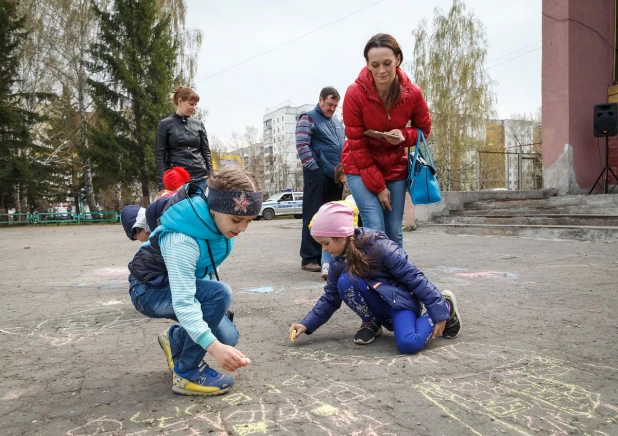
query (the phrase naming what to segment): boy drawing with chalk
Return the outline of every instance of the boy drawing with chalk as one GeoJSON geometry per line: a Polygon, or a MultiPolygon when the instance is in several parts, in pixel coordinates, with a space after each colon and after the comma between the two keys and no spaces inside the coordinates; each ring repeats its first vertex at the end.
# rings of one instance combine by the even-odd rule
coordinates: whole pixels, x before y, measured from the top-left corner
{"type": "Polygon", "coordinates": [[[249,364],[250,360],[236,348],[239,333],[225,314],[232,302],[232,288],[220,281],[216,269],[230,254],[236,236],[245,231],[250,223],[261,211],[262,195],[258,182],[253,175],[236,168],[225,168],[209,176],[207,196],[197,184],[188,183],[168,200],[165,211],[160,218],[160,224],[152,233],[148,241],[142,245],[129,265],[130,297],[136,309],[146,316],[153,318],[167,318],[179,321],[157,337],[173,376],[172,391],[186,395],[218,395],[226,392],[234,385],[234,379],[211,368],[203,359],[207,352],[227,371],[234,371],[249,364]],[[208,274],[217,275],[217,281],[205,279],[208,274]]]}

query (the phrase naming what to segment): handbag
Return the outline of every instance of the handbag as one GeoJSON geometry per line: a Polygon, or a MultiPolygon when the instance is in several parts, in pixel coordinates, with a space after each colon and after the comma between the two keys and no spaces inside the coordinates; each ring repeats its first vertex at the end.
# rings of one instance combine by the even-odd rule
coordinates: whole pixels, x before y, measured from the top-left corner
{"type": "Polygon", "coordinates": [[[413,157],[411,156],[410,149],[408,149],[408,173],[407,186],[412,202],[416,205],[437,203],[441,201],[441,197],[439,184],[435,176],[436,172],[423,132],[418,128],[418,137],[415,151],[413,157]],[[423,154],[421,147],[421,140],[427,153],[423,154]]]}

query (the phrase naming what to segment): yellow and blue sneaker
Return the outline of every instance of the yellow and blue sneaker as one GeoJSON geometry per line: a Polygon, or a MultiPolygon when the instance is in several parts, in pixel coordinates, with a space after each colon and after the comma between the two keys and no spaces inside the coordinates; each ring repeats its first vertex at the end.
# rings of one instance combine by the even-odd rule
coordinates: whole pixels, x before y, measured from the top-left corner
{"type": "Polygon", "coordinates": [[[165,330],[165,331],[158,335],[158,341],[165,355],[168,365],[170,371],[173,372],[174,370],[174,365],[173,356],[170,343],[169,336],[170,329],[165,330]]]}
{"type": "Polygon", "coordinates": [[[180,374],[176,368],[173,372],[173,384],[172,389],[175,393],[185,395],[194,395],[211,396],[224,394],[236,383],[232,377],[222,374],[209,367],[207,363],[203,362],[200,367],[185,374],[180,374]]]}

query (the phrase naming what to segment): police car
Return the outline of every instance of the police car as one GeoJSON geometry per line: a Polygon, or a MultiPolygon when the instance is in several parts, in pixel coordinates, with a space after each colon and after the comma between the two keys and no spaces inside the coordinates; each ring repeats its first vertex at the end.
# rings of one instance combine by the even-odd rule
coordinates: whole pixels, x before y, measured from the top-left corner
{"type": "Polygon", "coordinates": [[[266,220],[272,220],[275,216],[284,215],[294,215],[295,218],[302,218],[303,192],[281,192],[273,195],[263,202],[262,207],[257,219],[263,218],[266,220]]]}

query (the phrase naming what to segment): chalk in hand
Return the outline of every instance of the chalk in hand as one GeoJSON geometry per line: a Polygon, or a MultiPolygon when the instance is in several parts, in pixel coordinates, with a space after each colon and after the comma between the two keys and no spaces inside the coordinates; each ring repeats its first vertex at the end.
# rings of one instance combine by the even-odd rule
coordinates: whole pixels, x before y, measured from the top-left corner
{"type": "Polygon", "coordinates": [[[239,359],[242,361],[244,365],[247,365],[251,363],[251,360],[250,359],[245,357],[246,358],[243,358],[239,359]]]}
{"type": "Polygon", "coordinates": [[[297,335],[297,330],[295,329],[293,330],[292,331],[292,332],[290,336],[290,340],[293,342],[295,341],[296,333],[297,335]]]}

